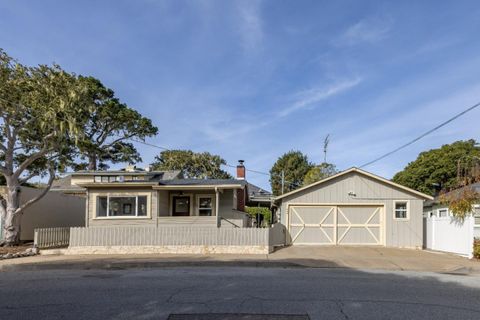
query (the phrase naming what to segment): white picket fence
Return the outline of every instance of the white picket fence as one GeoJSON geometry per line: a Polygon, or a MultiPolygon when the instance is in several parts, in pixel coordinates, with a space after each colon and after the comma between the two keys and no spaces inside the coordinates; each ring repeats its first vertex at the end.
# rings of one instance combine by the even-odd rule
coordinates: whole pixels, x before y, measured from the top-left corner
{"type": "Polygon", "coordinates": [[[472,257],[474,236],[474,218],[471,216],[467,216],[463,221],[452,217],[430,217],[424,219],[425,227],[425,245],[427,249],[448,252],[457,254],[471,258],[472,257]]]}
{"type": "Polygon", "coordinates": [[[39,248],[52,248],[65,247],[69,245],[70,233],[70,227],[57,227],[55,228],[41,228],[35,229],[34,234],[34,245],[39,248]]]}

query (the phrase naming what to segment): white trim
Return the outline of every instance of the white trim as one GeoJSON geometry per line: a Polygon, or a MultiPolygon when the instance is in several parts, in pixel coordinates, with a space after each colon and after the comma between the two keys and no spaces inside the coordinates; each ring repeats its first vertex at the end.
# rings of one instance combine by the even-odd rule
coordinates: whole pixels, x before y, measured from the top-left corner
{"type": "Polygon", "coordinates": [[[275,201],[289,196],[312,187],[322,184],[328,181],[332,180],[349,173],[354,172],[358,173],[390,185],[416,195],[424,199],[429,200],[433,200],[433,197],[412,189],[393,182],[391,181],[358,168],[353,167],[344,171],[311,184],[281,195],[274,198],[275,201]]]}
{"type": "MultiPolygon", "coordinates": [[[[333,243],[318,244],[308,243],[296,243],[296,245],[358,245],[381,246],[386,246],[386,203],[349,203],[345,204],[341,203],[288,203],[286,209],[286,223],[287,223],[286,243],[291,245],[293,243],[293,239],[288,240],[287,234],[291,234],[290,225],[291,218],[290,209],[292,207],[335,207],[334,214],[334,224],[326,226],[333,226],[334,235],[333,243]],[[377,243],[339,243],[342,241],[338,239],[337,229],[339,225],[338,222],[338,207],[360,207],[358,206],[369,207],[378,207],[376,210],[380,209],[379,214],[379,224],[371,224],[371,227],[379,228],[379,238],[377,239],[377,243]]],[[[350,224],[350,226],[355,228],[360,227],[365,227],[365,224],[350,224]]],[[[369,222],[373,218],[374,214],[372,214],[368,220],[369,222]]],[[[346,225],[340,224],[341,227],[346,225]]],[[[371,230],[366,229],[371,233],[371,230]]]]}
{"type": "Polygon", "coordinates": [[[211,203],[212,216],[216,216],[217,215],[217,211],[215,207],[216,205],[216,195],[214,194],[196,194],[196,199],[195,197],[196,203],[195,207],[196,215],[199,216],[200,216],[200,206],[199,208],[200,203],[199,199],[202,198],[209,198],[212,200],[211,203]]]}
{"type": "Polygon", "coordinates": [[[408,200],[394,200],[393,203],[393,220],[398,221],[409,221],[410,219],[410,201],[408,200]],[[396,204],[398,203],[406,203],[406,218],[397,218],[396,215],[396,204]]]}
{"type": "Polygon", "coordinates": [[[123,219],[151,219],[152,214],[151,213],[151,194],[147,193],[137,194],[132,195],[132,194],[119,195],[118,192],[112,195],[109,193],[104,194],[95,194],[95,201],[94,216],[91,220],[100,220],[123,219]],[[135,198],[135,215],[131,215],[111,216],[110,213],[110,198],[135,198]],[[98,216],[98,207],[99,203],[98,200],[102,197],[106,197],[107,201],[106,216],[98,216]],[[146,215],[140,216],[138,214],[138,197],[146,197],[146,215]]]}
{"type": "Polygon", "coordinates": [[[244,189],[244,186],[243,186],[239,184],[234,184],[236,185],[159,185],[155,185],[154,184],[153,189],[158,190],[201,190],[210,189],[215,190],[215,188],[220,189],[244,189]]]}

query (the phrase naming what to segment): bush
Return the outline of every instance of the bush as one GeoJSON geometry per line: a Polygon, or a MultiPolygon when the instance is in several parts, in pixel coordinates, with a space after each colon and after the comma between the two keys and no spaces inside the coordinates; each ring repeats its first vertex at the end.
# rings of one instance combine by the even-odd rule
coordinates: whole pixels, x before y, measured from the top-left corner
{"type": "Polygon", "coordinates": [[[474,242],[473,254],[474,258],[479,259],[480,259],[480,239],[476,239],[474,242]]]}
{"type": "Polygon", "coordinates": [[[252,218],[256,218],[257,215],[262,215],[263,217],[263,223],[261,223],[265,226],[269,226],[270,225],[271,217],[271,212],[269,208],[263,207],[246,207],[245,210],[252,218]]]}

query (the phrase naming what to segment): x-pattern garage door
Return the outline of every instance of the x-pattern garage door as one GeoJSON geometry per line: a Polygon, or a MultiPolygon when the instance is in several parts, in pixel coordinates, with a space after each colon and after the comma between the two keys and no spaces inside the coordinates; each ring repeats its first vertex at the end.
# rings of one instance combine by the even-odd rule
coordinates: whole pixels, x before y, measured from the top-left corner
{"type": "Polygon", "coordinates": [[[289,211],[290,221],[289,225],[291,240],[292,244],[309,244],[354,245],[380,245],[382,242],[382,227],[383,207],[379,206],[333,206],[309,205],[299,206],[291,206],[289,211]]]}

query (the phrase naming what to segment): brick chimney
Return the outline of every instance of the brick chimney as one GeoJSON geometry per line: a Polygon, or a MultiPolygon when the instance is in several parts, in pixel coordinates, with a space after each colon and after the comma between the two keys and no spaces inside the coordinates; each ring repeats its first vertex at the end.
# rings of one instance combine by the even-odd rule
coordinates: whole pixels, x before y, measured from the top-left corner
{"type": "MultiPolygon", "coordinates": [[[[238,189],[236,190],[237,194],[237,210],[241,211],[245,211],[246,197],[246,188],[244,189],[238,189]]],[[[238,161],[237,170],[237,179],[240,180],[245,180],[246,174],[246,170],[244,164],[244,160],[240,160],[238,161]]]]}
{"type": "Polygon", "coordinates": [[[244,160],[239,160],[238,163],[236,170],[237,175],[237,179],[240,180],[245,180],[246,176],[246,174],[245,176],[246,170],[244,164],[244,160]]]}

